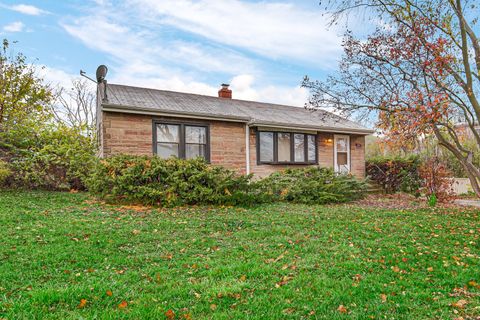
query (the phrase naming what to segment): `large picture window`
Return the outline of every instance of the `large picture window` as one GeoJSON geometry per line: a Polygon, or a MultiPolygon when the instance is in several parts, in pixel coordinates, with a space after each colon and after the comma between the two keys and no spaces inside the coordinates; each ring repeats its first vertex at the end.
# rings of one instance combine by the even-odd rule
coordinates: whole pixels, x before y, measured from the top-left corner
{"type": "Polygon", "coordinates": [[[191,124],[154,122],[154,153],[162,158],[168,158],[172,156],[186,159],[190,159],[198,157],[202,157],[209,161],[209,137],[208,126],[191,124]]]}
{"type": "Polygon", "coordinates": [[[317,164],[317,154],[316,135],[312,134],[281,132],[258,131],[257,134],[257,163],[262,164],[317,164]]]}

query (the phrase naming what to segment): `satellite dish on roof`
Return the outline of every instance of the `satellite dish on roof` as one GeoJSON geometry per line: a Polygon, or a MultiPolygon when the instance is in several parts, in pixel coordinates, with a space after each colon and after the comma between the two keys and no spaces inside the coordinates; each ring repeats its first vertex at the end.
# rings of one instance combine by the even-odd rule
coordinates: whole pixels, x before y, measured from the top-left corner
{"type": "Polygon", "coordinates": [[[96,76],[97,82],[101,82],[106,79],[105,78],[107,74],[108,70],[107,66],[103,65],[101,65],[97,68],[96,72],[96,76]]]}

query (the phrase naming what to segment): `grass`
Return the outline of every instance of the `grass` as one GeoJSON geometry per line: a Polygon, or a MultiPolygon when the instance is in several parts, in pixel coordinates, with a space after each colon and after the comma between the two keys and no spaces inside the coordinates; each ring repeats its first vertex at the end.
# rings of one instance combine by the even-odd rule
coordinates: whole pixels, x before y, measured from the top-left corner
{"type": "Polygon", "coordinates": [[[452,209],[438,210],[424,209],[411,211],[368,209],[351,206],[312,206],[285,204],[265,205],[249,209],[204,207],[146,210],[136,207],[122,207],[91,202],[86,194],[43,192],[0,192],[0,318],[13,319],[211,319],[302,319],[447,319],[476,317],[480,315],[480,271],[479,267],[480,233],[479,211],[452,209]]]}

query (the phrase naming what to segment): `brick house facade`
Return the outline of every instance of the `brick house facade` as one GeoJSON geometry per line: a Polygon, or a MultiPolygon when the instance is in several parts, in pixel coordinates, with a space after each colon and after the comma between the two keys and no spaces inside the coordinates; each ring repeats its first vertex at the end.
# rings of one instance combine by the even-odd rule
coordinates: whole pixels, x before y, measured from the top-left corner
{"type": "Polygon", "coordinates": [[[322,126],[321,117],[317,125],[311,125],[313,112],[305,115],[305,122],[295,119],[296,123],[281,123],[274,118],[280,116],[273,112],[278,109],[281,114],[286,113],[288,118],[301,117],[305,109],[231,99],[231,92],[225,85],[219,92],[219,97],[211,97],[173,92],[108,84],[105,90],[104,84],[100,82],[97,115],[98,133],[100,145],[100,155],[106,157],[118,154],[151,155],[173,150],[184,158],[190,150],[186,129],[200,129],[206,140],[200,145],[193,144],[193,150],[201,150],[201,154],[214,165],[221,165],[241,173],[252,173],[257,177],[262,177],[276,171],[289,167],[300,167],[310,165],[316,165],[324,167],[335,167],[336,162],[343,161],[343,168],[360,178],[365,177],[365,136],[372,131],[334,115],[338,129],[329,124],[328,128],[322,126]],[[174,138],[164,146],[155,133],[159,127],[171,126],[175,131],[184,130],[177,135],[185,141],[179,142],[174,138]],[[335,143],[342,139],[343,149],[336,154],[335,143]],[[258,144],[260,133],[265,133],[266,144],[258,144]],[[255,112],[273,120],[269,122],[261,120],[255,112]],[[270,158],[267,162],[259,160],[267,153],[270,158]],[[285,156],[292,161],[280,162],[280,158],[285,156]],[[214,103],[221,104],[218,108],[209,109],[214,103]],[[199,112],[192,112],[192,108],[198,108],[199,112]],[[276,138],[271,142],[271,136],[276,138]],[[231,107],[234,111],[226,109],[231,107]],[[301,160],[298,164],[297,158],[301,160]]]}

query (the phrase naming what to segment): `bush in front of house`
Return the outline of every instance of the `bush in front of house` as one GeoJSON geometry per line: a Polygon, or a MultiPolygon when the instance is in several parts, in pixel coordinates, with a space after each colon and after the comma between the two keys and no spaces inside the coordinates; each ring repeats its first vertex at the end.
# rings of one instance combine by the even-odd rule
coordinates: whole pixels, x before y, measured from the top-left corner
{"type": "Polygon", "coordinates": [[[308,168],[288,169],[280,172],[276,172],[256,183],[256,187],[260,193],[270,196],[272,200],[293,202],[297,203],[314,204],[342,203],[359,199],[363,197],[366,191],[366,182],[357,180],[353,175],[339,174],[335,173],[331,168],[307,167],[308,168]]]}
{"type": "Polygon", "coordinates": [[[209,165],[201,158],[188,160],[174,158],[162,159],[158,157],[119,155],[99,161],[87,183],[89,191],[107,200],[121,200],[129,202],[170,207],[183,205],[206,204],[233,205],[248,205],[258,201],[257,195],[251,191],[250,176],[237,175],[235,172],[222,167],[209,165]]]}
{"type": "Polygon", "coordinates": [[[412,156],[404,158],[396,157],[378,157],[370,159],[366,163],[366,172],[369,179],[383,188],[388,193],[393,193],[401,191],[419,196],[419,190],[422,184],[422,180],[419,175],[419,167],[421,163],[419,157],[412,156]]]}
{"type": "Polygon", "coordinates": [[[188,160],[174,158],[164,159],[153,156],[142,156],[118,155],[99,161],[91,175],[87,180],[87,185],[90,192],[108,201],[119,201],[168,207],[186,205],[204,204],[223,205],[249,205],[277,201],[287,201],[299,203],[314,204],[339,203],[358,199],[363,195],[366,188],[365,183],[357,180],[351,175],[337,175],[331,169],[312,167],[301,169],[288,169],[284,171],[275,173],[262,180],[251,182],[251,175],[239,175],[234,171],[218,166],[210,165],[200,158],[188,160]]]}

